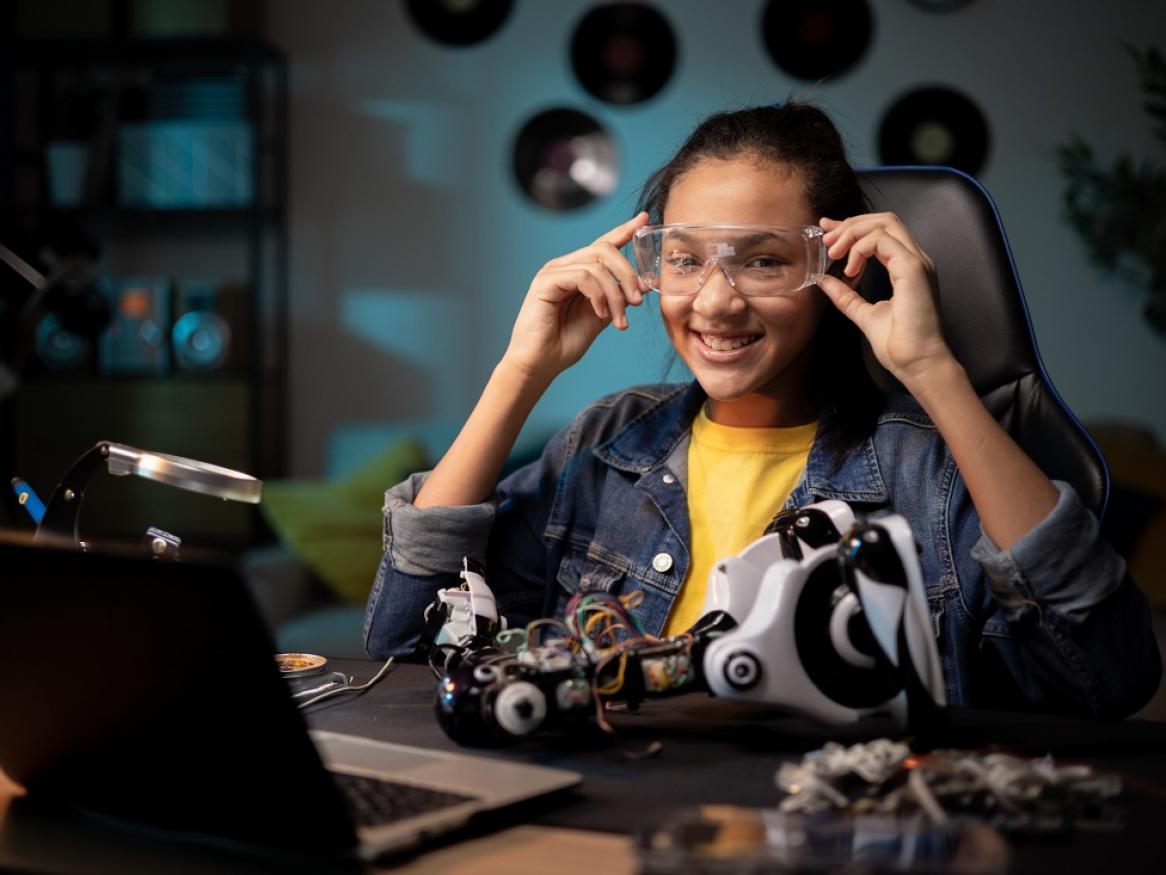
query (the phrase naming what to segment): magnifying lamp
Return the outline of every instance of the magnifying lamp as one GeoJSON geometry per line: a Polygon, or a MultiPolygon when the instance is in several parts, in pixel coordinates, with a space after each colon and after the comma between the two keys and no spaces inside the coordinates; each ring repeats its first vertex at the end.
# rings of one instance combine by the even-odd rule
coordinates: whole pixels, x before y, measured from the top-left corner
{"type": "Polygon", "coordinates": [[[84,454],[75,462],[50,497],[34,538],[70,538],[79,549],[85,549],[79,534],[79,518],[86,488],[92,475],[104,464],[111,475],[118,476],[134,475],[183,489],[233,501],[257,504],[261,499],[262,481],[245,474],[204,462],[182,457],[145,451],[127,445],[102,441],[84,454]]]}

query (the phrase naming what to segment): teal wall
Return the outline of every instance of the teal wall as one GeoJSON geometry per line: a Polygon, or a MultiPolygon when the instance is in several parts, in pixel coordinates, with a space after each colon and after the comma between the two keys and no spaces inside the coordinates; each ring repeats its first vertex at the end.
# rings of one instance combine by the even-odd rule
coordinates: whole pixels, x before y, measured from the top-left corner
{"type": "MultiPolygon", "coordinates": [[[[714,110],[781,99],[792,92],[813,99],[836,118],[858,163],[876,163],[875,139],[882,110],[901,92],[923,81],[951,85],[974,97],[992,122],[993,152],[980,178],[996,198],[1012,242],[1046,365],[1063,396],[1083,420],[1119,419],[1147,425],[1166,439],[1166,345],[1140,318],[1141,292],[1090,266],[1081,243],[1062,220],[1055,147],[1075,132],[1084,135],[1108,158],[1124,147],[1149,157],[1153,147],[1122,40],[1141,45],[1153,34],[1166,43],[1166,4],[1122,0],[1083,2],[979,0],[955,15],[931,15],[902,0],[874,0],[876,39],[862,64],[836,80],[809,86],[783,75],[770,63],[758,35],[761,0],[657,2],[677,30],[680,63],[669,86],[647,104],[613,108],[589,96],[572,77],[567,49],[574,24],[592,3],[516,0],[514,15],[492,40],[471,48],[447,49],[418,34],[394,0],[279,0],[268,4],[269,36],[289,53],[291,77],[292,470],[301,476],[344,471],[400,433],[423,432],[437,449],[463,419],[506,345],[512,321],[533,273],[549,258],[579,247],[631,214],[638,186],[701,117],[714,110]],[[578,108],[601,120],[619,144],[620,184],[612,196],[572,213],[551,213],[525,201],[511,179],[510,152],[514,135],[531,114],[554,105],[578,108]]],[[[601,394],[660,377],[669,345],[648,306],[624,334],[606,331],[582,362],[555,383],[533,414],[526,435],[532,441],[601,394]]]]}

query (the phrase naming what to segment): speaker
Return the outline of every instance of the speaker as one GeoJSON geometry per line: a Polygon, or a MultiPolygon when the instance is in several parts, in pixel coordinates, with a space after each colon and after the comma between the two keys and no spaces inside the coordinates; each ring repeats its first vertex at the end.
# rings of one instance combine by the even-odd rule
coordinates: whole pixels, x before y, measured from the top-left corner
{"type": "Polygon", "coordinates": [[[92,359],[92,345],[89,337],[68,329],[59,315],[53,311],[43,315],[36,326],[34,342],[37,358],[46,370],[57,372],[88,370],[92,359]]]}
{"type": "MultiPolygon", "coordinates": [[[[38,367],[51,372],[93,372],[99,339],[111,321],[111,304],[103,281],[86,273],[76,277],[64,277],[49,286],[38,307],[31,341],[35,352],[34,370],[38,367]]],[[[20,307],[12,307],[12,312],[19,315],[20,307]]],[[[23,345],[25,341],[22,337],[14,346],[23,345]]]]}
{"type": "Polygon", "coordinates": [[[111,305],[111,321],[99,338],[98,349],[99,372],[110,375],[160,375],[168,372],[169,354],[166,330],[169,323],[170,281],[163,277],[143,277],[139,278],[105,278],[101,286],[111,305]]]}
{"type": "Polygon", "coordinates": [[[173,303],[175,318],[171,331],[171,345],[175,367],[179,372],[238,372],[245,368],[242,353],[245,333],[246,289],[239,283],[190,279],[178,282],[173,303]]]}

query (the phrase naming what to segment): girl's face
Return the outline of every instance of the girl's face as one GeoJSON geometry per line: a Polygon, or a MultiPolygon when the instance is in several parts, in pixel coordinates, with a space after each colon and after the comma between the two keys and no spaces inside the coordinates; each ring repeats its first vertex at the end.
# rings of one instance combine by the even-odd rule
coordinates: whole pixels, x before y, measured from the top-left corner
{"type": "MultiPolygon", "coordinates": [[[[708,413],[715,422],[745,426],[791,426],[812,421],[816,415],[811,394],[810,366],[812,340],[827,302],[823,294],[814,287],[778,297],[743,297],[729,285],[722,271],[714,270],[699,291],[693,296],[660,296],[662,318],[674,347],[709,397],[708,413]]],[[[709,158],[700,161],[673,183],[663,214],[663,223],[720,223],[774,225],[811,225],[817,222],[806,202],[801,174],[789,167],[744,156],[727,160],[709,158]]]]}

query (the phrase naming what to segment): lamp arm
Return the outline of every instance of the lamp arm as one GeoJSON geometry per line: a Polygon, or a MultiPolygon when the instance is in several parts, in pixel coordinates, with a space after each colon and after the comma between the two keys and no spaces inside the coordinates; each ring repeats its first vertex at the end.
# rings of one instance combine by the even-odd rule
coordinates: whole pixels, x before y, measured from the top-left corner
{"type": "Polygon", "coordinates": [[[79,519],[86,488],[92,476],[108,459],[110,451],[110,443],[103,440],[78,458],[55,489],[46,506],[44,514],[37,528],[34,540],[45,538],[69,538],[78,549],[83,549],[79,531],[79,519]]]}
{"type": "Polygon", "coordinates": [[[79,535],[80,510],[89,481],[96,470],[105,463],[112,476],[134,475],[175,487],[224,499],[254,504],[260,502],[262,482],[246,474],[191,459],[159,453],[148,452],[122,444],[102,440],[79,458],[69,470],[49,499],[33,540],[52,537],[70,539],[78,549],[86,548],[79,535]]]}

